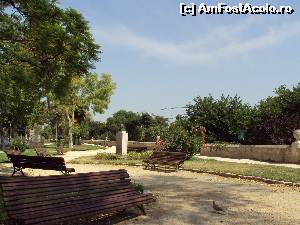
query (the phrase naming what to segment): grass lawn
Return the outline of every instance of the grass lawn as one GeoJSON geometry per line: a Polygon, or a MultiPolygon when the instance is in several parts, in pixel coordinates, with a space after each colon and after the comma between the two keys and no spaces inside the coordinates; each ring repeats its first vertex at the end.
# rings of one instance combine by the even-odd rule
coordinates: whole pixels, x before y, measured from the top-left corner
{"type": "Polygon", "coordinates": [[[93,150],[106,149],[106,148],[102,146],[92,145],[74,145],[74,147],[72,151],[82,151],[93,150]]]}
{"type": "MultiPolygon", "coordinates": [[[[72,151],[79,151],[96,150],[103,149],[105,148],[101,146],[89,145],[75,145],[72,151]]],[[[52,145],[45,145],[45,149],[46,147],[50,155],[56,155],[56,149],[54,144],[50,144],[52,145]]],[[[5,153],[4,152],[0,150],[0,163],[9,162],[10,162],[5,153]]],[[[22,155],[35,156],[36,156],[34,149],[26,149],[22,154],[22,155]]],[[[64,148],[64,153],[70,151],[72,150],[69,148],[64,148]]]]}
{"type": "MultiPolygon", "coordinates": [[[[7,158],[7,157],[5,152],[1,151],[0,152],[0,163],[9,162],[11,161],[7,158]]],[[[36,151],[35,153],[34,149],[26,149],[22,154],[22,155],[35,156],[36,156],[36,151]]],[[[46,147],[50,155],[56,155],[56,153],[57,153],[55,148],[53,147],[48,146],[46,147]]],[[[70,151],[70,149],[68,148],[64,148],[64,152],[70,151]]]]}
{"type": "MultiPolygon", "coordinates": [[[[264,178],[278,180],[291,182],[300,183],[300,169],[296,168],[291,168],[279,166],[260,165],[254,164],[223,162],[214,160],[210,160],[198,159],[194,158],[190,160],[184,162],[183,168],[190,169],[198,169],[204,172],[213,172],[232,173],[240,175],[261,177],[264,178]]],[[[127,160],[123,159],[115,160],[98,160],[93,156],[88,157],[82,157],[72,160],[71,163],[86,164],[112,164],[110,165],[126,164],[131,165],[140,164],[143,162],[140,160],[127,160]]]]}
{"type": "Polygon", "coordinates": [[[194,159],[196,158],[189,160],[184,163],[184,168],[189,169],[198,169],[204,172],[212,171],[215,172],[232,173],[240,175],[261,177],[269,179],[287,181],[291,182],[300,183],[300,168],[291,168],[280,166],[275,166],[263,165],[253,164],[241,163],[223,162],[214,160],[194,159]]]}

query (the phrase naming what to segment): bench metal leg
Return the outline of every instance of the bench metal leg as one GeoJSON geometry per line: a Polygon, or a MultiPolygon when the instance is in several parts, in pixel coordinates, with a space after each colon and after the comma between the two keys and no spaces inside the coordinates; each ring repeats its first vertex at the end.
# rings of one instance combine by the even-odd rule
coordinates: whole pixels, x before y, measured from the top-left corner
{"type": "Polygon", "coordinates": [[[143,215],[146,215],[146,212],[143,205],[138,205],[137,207],[140,209],[143,215]]]}
{"type": "Polygon", "coordinates": [[[21,172],[22,176],[25,176],[22,170],[22,167],[18,168],[19,167],[14,167],[14,170],[11,176],[15,176],[13,175],[17,172],[21,172]]]}
{"type": "Polygon", "coordinates": [[[62,171],[60,172],[64,175],[69,175],[71,173],[68,171],[62,171]]]}

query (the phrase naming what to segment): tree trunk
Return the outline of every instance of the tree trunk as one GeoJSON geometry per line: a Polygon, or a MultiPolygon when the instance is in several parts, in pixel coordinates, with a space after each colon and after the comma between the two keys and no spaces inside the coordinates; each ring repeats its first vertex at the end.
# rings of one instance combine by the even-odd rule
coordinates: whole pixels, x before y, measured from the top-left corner
{"type": "Polygon", "coordinates": [[[4,138],[5,140],[4,136],[5,134],[4,129],[1,125],[0,130],[1,144],[1,149],[4,150],[5,148],[5,144],[4,141],[5,143],[4,138]]]}
{"type": "Polygon", "coordinates": [[[69,120],[69,128],[68,134],[69,138],[69,148],[72,149],[73,149],[73,139],[72,126],[72,122],[70,122],[72,120],[69,120]]]}
{"type": "Polygon", "coordinates": [[[73,110],[71,115],[70,116],[68,108],[66,108],[66,112],[65,110],[67,121],[68,119],[68,134],[69,148],[71,148],[72,150],[73,146],[73,133],[72,129],[74,120],[74,112],[73,110]]]}

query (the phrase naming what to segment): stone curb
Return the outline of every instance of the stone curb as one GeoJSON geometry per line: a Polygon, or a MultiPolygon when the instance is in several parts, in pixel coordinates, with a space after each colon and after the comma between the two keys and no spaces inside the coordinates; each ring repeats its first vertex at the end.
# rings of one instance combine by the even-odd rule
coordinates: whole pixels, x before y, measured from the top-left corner
{"type": "MultiPolygon", "coordinates": [[[[205,171],[198,169],[190,169],[180,168],[180,170],[185,171],[200,173],[204,173],[221,176],[224,177],[236,178],[248,180],[252,180],[269,184],[278,184],[295,187],[300,187],[300,183],[287,182],[285,181],[275,180],[264,178],[252,176],[248,176],[235,174],[231,173],[226,173],[211,171],[205,171]]],[[[138,164],[130,165],[125,163],[121,163],[119,164],[115,164],[113,165],[117,165],[134,166],[141,167],[144,165],[142,164],[138,164]]]]}
{"type": "Polygon", "coordinates": [[[196,169],[183,169],[185,168],[181,169],[181,170],[193,172],[200,173],[204,173],[216,175],[224,177],[236,178],[248,180],[252,180],[269,184],[278,184],[295,187],[300,187],[300,183],[286,182],[287,181],[274,180],[260,177],[250,176],[241,175],[230,173],[226,173],[211,171],[204,171],[196,169]]]}

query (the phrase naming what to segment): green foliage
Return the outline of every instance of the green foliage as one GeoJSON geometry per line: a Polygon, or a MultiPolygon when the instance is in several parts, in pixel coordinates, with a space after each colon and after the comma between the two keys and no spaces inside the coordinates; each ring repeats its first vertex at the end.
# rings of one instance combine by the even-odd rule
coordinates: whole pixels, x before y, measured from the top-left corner
{"type": "Polygon", "coordinates": [[[144,189],[145,189],[143,185],[142,184],[135,181],[132,183],[132,184],[134,188],[135,191],[142,194],[144,193],[144,189]]]}
{"type": "Polygon", "coordinates": [[[41,134],[45,139],[50,139],[51,138],[53,134],[53,130],[52,130],[51,126],[45,126],[42,131],[41,134]]]}
{"type": "Polygon", "coordinates": [[[50,92],[61,94],[66,94],[71,77],[75,74],[80,76],[87,73],[93,66],[94,62],[98,60],[99,46],[95,43],[89,30],[88,22],[82,16],[79,12],[71,8],[63,9],[59,8],[56,1],[50,1],[4,0],[1,6],[1,36],[0,47],[3,54],[2,62],[8,66],[17,66],[9,72],[24,67],[26,70],[21,70],[20,76],[33,81],[37,89],[45,93],[50,92]]]}
{"type": "Polygon", "coordinates": [[[261,101],[256,108],[256,112],[253,116],[253,121],[248,131],[248,138],[247,142],[251,144],[291,144],[293,140],[293,131],[300,128],[300,82],[294,88],[289,89],[285,86],[281,86],[275,90],[275,96],[268,97],[267,99],[261,101]]]}
{"type": "Polygon", "coordinates": [[[182,151],[187,153],[188,158],[190,158],[194,155],[198,153],[200,153],[202,145],[201,136],[200,137],[198,130],[196,133],[195,130],[186,118],[185,118],[178,116],[175,122],[170,125],[168,129],[167,129],[161,134],[161,138],[163,141],[164,148],[169,151],[182,151]]]}
{"type": "Polygon", "coordinates": [[[67,131],[67,135],[69,140],[69,147],[72,148],[73,138],[73,133],[76,136],[87,135],[88,131],[87,131],[89,124],[84,123],[85,118],[88,114],[89,109],[94,113],[103,113],[105,109],[107,109],[111,97],[116,87],[116,85],[111,78],[111,75],[107,74],[103,74],[99,80],[97,74],[90,74],[89,76],[82,78],[72,78],[71,85],[69,93],[65,97],[57,98],[53,98],[52,101],[55,107],[60,115],[61,120],[61,125],[63,130],[67,131]],[[75,113],[78,116],[75,119],[75,113]]]}
{"type": "Polygon", "coordinates": [[[151,151],[147,151],[145,152],[139,152],[141,153],[135,152],[129,152],[126,157],[126,155],[122,155],[106,153],[98,153],[95,158],[98,160],[141,160],[148,159],[152,154],[152,152],[151,151]]]}
{"type": "Polygon", "coordinates": [[[120,159],[121,156],[116,154],[104,153],[96,153],[98,154],[94,157],[98,160],[113,160],[120,159]]]}
{"type": "Polygon", "coordinates": [[[119,111],[113,114],[113,116],[107,119],[106,126],[107,131],[106,133],[110,139],[115,140],[115,134],[122,129],[122,126],[124,126],[126,131],[127,131],[129,136],[129,140],[138,141],[155,141],[156,137],[162,130],[168,126],[168,121],[166,118],[159,116],[151,115],[147,113],[141,113],[141,114],[123,110],[119,110],[119,111]]]}
{"type": "MultiPolygon", "coordinates": [[[[79,12],[71,8],[63,9],[58,7],[57,1],[51,1],[3,0],[0,5],[0,84],[1,88],[0,93],[0,129],[5,128],[6,132],[12,126],[13,131],[19,131],[16,133],[25,133],[25,127],[32,126],[36,123],[44,124],[46,117],[47,119],[46,104],[40,100],[50,96],[62,97],[67,95],[70,91],[71,85],[71,81],[75,78],[87,77],[91,72],[100,52],[100,46],[96,44],[90,32],[88,23],[79,12]]],[[[102,87],[109,80],[106,76],[102,81],[92,88],[102,87]]],[[[95,104],[105,106],[105,102],[95,104]]],[[[49,110],[52,104],[47,104],[49,110]]],[[[93,79],[93,75],[86,79],[93,79]]],[[[99,98],[99,94],[95,97],[99,98]]]]}
{"type": "Polygon", "coordinates": [[[186,111],[189,122],[193,124],[193,126],[198,127],[205,127],[206,131],[207,142],[221,141],[234,142],[238,142],[239,138],[238,137],[241,131],[245,130],[251,122],[252,117],[253,113],[253,109],[247,104],[243,103],[241,99],[237,96],[231,97],[222,95],[219,99],[215,99],[211,96],[207,97],[196,97],[194,100],[194,104],[189,104],[186,111]]]}
{"type": "Polygon", "coordinates": [[[126,159],[131,160],[142,160],[150,158],[150,157],[152,154],[152,152],[150,151],[141,152],[137,152],[131,151],[133,152],[129,152],[127,155],[126,159]]]}
{"type": "Polygon", "coordinates": [[[102,122],[96,121],[91,121],[88,133],[87,139],[92,139],[90,138],[99,139],[106,139],[104,138],[109,137],[111,136],[107,134],[106,124],[102,122]]]}
{"type": "Polygon", "coordinates": [[[16,136],[18,137],[14,137],[12,140],[11,144],[13,148],[13,149],[18,150],[22,152],[24,152],[26,150],[27,144],[25,137],[21,136],[16,136]]]}

